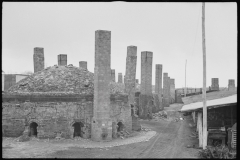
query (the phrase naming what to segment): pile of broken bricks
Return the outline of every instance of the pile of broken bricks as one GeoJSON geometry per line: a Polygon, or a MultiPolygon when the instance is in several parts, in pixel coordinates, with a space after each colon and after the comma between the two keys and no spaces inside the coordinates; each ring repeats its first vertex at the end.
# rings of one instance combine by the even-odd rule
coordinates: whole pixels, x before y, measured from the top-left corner
{"type": "Polygon", "coordinates": [[[122,139],[126,138],[131,137],[131,135],[128,131],[124,130],[116,133],[117,137],[120,137],[122,139]]]}

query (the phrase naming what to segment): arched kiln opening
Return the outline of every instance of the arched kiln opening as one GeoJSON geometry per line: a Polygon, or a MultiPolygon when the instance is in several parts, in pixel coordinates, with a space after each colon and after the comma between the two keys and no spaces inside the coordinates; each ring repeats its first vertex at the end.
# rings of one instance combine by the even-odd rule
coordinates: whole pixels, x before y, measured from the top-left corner
{"type": "Polygon", "coordinates": [[[74,128],[73,138],[74,137],[83,137],[82,129],[83,125],[83,123],[81,122],[76,122],[72,125],[74,128]]]}
{"type": "Polygon", "coordinates": [[[30,126],[29,129],[30,127],[29,135],[30,137],[34,136],[37,137],[37,128],[38,124],[36,122],[32,122],[31,124],[30,122],[30,126]]]}
{"type": "Polygon", "coordinates": [[[122,122],[118,122],[117,125],[117,132],[119,132],[123,131],[124,126],[122,122]]]}

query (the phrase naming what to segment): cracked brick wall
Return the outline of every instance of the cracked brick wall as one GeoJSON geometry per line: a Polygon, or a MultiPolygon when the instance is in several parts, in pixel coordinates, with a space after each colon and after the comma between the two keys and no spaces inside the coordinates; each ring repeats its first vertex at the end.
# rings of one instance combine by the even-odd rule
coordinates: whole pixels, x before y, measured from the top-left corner
{"type": "MultiPolygon", "coordinates": [[[[62,132],[62,137],[67,138],[72,138],[73,136],[74,129],[72,125],[76,122],[80,122],[84,125],[82,128],[83,133],[82,136],[84,138],[91,138],[91,122],[93,115],[93,96],[88,95],[84,96],[69,96],[61,97],[61,101],[58,100],[55,95],[47,95],[48,99],[44,97],[35,96],[25,96],[20,95],[14,96],[7,96],[3,95],[2,112],[2,130],[3,136],[10,137],[16,137],[21,136],[24,132],[29,133],[29,126],[31,122],[35,122],[38,124],[37,131],[38,133],[37,138],[54,138],[58,135],[56,134],[62,132]],[[26,100],[31,98],[31,102],[25,102],[26,100]]],[[[110,104],[111,108],[110,112],[112,121],[117,123],[121,121],[125,125],[125,129],[129,131],[131,130],[131,116],[129,110],[130,107],[127,105],[128,99],[127,95],[114,95],[112,94],[110,98],[111,103],[110,104]]]]}
{"type": "Polygon", "coordinates": [[[35,73],[44,69],[44,48],[36,47],[34,49],[33,59],[34,67],[34,73],[35,73]]]}

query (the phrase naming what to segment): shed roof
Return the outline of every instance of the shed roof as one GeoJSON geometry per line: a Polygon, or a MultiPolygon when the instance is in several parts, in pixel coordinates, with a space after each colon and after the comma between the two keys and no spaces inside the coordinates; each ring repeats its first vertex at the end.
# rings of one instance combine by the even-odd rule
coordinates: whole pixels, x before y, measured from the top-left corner
{"type": "MultiPolygon", "coordinates": [[[[213,107],[214,105],[214,109],[216,107],[220,107],[225,106],[231,104],[237,103],[237,94],[234,94],[234,95],[222,98],[212,100],[208,100],[206,101],[207,107],[208,109],[213,107]]],[[[193,111],[198,109],[202,109],[203,105],[203,102],[198,102],[189,104],[183,106],[180,111],[183,112],[189,111],[193,111]]]]}

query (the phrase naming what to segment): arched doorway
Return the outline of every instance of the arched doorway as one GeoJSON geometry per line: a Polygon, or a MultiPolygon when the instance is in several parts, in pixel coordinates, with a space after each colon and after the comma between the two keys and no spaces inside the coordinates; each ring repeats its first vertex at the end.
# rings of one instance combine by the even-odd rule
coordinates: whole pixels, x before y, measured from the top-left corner
{"type": "Polygon", "coordinates": [[[119,132],[123,131],[124,126],[122,122],[118,122],[117,125],[117,132],[119,132]]]}
{"type": "Polygon", "coordinates": [[[76,122],[72,125],[74,129],[73,137],[83,137],[82,126],[83,128],[83,123],[79,122],[76,122]]]}
{"type": "Polygon", "coordinates": [[[32,137],[37,137],[37,128],[38,124],[35,122],[31,122],[33,123],[30,123],[29,130],[29,136],[32,137]]]}

